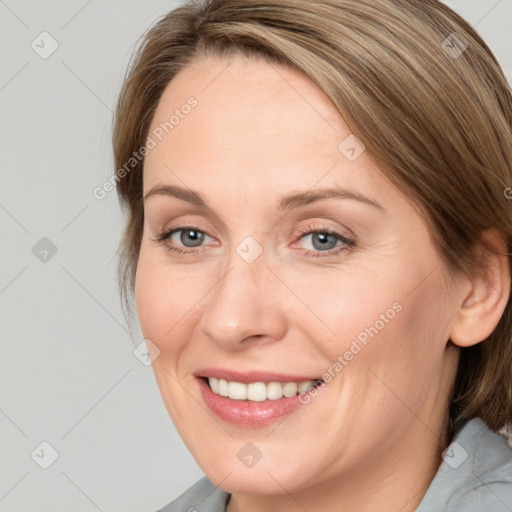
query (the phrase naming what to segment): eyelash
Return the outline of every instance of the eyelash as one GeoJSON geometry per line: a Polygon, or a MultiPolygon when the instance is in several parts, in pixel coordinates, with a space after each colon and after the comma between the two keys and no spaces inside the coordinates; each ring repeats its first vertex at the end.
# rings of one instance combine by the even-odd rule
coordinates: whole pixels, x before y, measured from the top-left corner
{"type": "MultiPolygon", "coordinates": [[[[335,237],[338,241],[343,242],[343,245],[325,251],[313,250],[302,250],[306,256],[315,258],[327,256],[333,256],[343,251],[348,250],[355,246],[355,241],[346,237],[342,234],[328,228],[315,226],[306,226],[298,230],[302,235],[299,240],[306,235],[313,234],[326,234],[335,237]]],[[[205,231],[196,226],[190,225],[183,225],[160,233],[152,239],[159,244],[164,245],[169,252],[182,256],[189,254],[199,254],[207,250],[203,247],[199,248],[190,248],[186,250],[180,249],[172,245],[165,244],[174,233],[187,230],[197,231],[206,235],[205,231]]]]}

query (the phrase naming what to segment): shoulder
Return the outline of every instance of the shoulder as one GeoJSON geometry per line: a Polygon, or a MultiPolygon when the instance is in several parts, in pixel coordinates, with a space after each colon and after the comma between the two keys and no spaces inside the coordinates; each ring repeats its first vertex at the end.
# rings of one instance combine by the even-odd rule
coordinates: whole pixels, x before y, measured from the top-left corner
{"type": "Polygon", "coordinates": [[[440,509],[455,512],[463,511],[465,512],[485,510],[489,512],[507,512],[512,502],[512,451],[503,436],[489,429],[481,419],[475,419],[468,422],[443,454],[443,461],[417,512],[440,509]]]}
{"type": "Polygon", "coordinates": [[[473,424],[467,435],[461,438],[460,442],[462,446],[466,443],[470,445],[470,452],[468,456],[468,481],[462,486],[454,497],[453,502],[457,504],[457,510],[486,510],[490,512],[499,511],[509,511],[512,503],[512,451],[503,436],[488,429],[484,422],[480,420],[473,420],[473,424]]]}
{"type": "Polygon", "coordinates": [[[157,511],[158,512],[225,512],[226,506],[230,496],[227,492],[223,491],[217,487],[205,476],[188,489],[181,495],[173,501],[157,511]]]}

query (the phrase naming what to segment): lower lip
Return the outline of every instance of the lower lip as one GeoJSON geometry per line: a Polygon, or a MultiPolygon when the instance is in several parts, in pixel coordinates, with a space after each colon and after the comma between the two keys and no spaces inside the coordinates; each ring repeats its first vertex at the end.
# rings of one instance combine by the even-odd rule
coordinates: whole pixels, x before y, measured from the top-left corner
{"type": "Polygon", "coordinates": [[[258,426],[270,424],[277,419],[289,414],[300,408],[304,404],[299,401],[299,395],[292,397],[273,400],[267,400],[259,402],[244,400],[235,400],[215,394],[212,391],[204,379],[198,378],[201,394],[206,404],[213,413],[223,420],[240,425],[253,426],[258,426]]]}

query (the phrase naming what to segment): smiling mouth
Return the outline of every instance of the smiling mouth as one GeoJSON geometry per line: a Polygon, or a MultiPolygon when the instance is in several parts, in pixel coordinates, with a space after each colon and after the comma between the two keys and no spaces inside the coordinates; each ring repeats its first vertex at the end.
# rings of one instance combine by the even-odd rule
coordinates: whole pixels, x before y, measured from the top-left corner
{"type": "Polygon", "coordinates": [[[309,380],[301,382],[260,382],[244,383],[211,377],[203,377],[203,379],[214,394],[234,400],[260,402],[271,400],[278,400],[283,398],[290,398],[308,392],[324,383],[323,379],[309,380]]]}

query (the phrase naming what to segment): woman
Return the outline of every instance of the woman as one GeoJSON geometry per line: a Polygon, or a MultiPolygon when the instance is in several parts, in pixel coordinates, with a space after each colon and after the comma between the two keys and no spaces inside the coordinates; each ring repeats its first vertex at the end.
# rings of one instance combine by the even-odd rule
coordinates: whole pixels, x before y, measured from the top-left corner
{"type": "Polygon", "coordinates": [[[148,347],[155,355],[153,369],[167,409],[182,438],[206,476],[163,511],[349,511],[512,510],[512,452],[498,431],[512,422],[512,320],[511,291],[512,203],[512,96],[502,71],[485,43],[466,22],[437,0],[207,0],[183,5],[162,18],[147,33],[132,62],[119,98],[113,136],[118,193],[130,212],[120,252],[120,278],[125,301],[134,290],[138,316],[148,347]]]}

